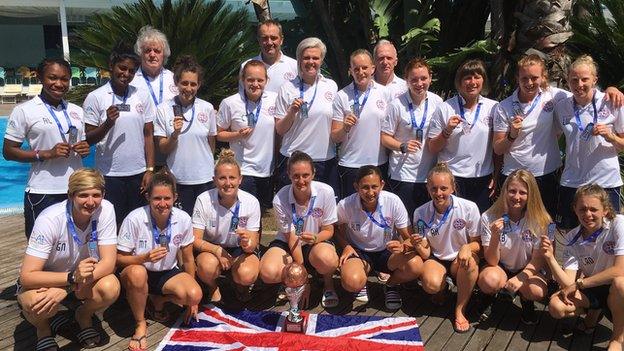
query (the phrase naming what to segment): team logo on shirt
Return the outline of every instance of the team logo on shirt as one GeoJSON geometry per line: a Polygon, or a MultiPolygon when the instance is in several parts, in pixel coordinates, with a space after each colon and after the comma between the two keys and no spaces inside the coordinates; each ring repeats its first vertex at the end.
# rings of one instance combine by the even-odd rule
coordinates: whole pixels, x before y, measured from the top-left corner
{"type": "Polygon", "coordinates": [[[144,113],[145,109],[145,108],[142,103],[137,103],[135,107],[136,111],[140,114],[144,113]]]}
{"type": "Polygon", "coordinates": [[[45,239],[43,235],[41,234],[40,234],[35,237],[31,237],[31,243],[38,245],[44,245],[45,243],[45,239]]]}
{"type": "Polygon", "coordinates": [[[324,94],[324,98],[325,97],[327,101],[333,101],[334,94],[332,92],[328,91],[324,94]]]}
{"type": "Polygon", "coordinates": [[[551,100],[544,102],[542,105],[542,110],[546,112],[552,112],[554,109],[554,105],[552,101],[553,100],[551,100]]]}
{"type": "Polygon", "coordinates": [[[352,222],[350,223],[350,227],[353,231],[357,231],[356,232],[361,230],[361,224],[357,222],[352,222]]]}
{"type": "Polygon", "coordinates": [[[72,110],[69,114],[71,118],[76,120],[80,120],[80,118],[77,112],[73,111],[72,110]]]}
{"type": "Polygon", "coordinates": [[[466,221],[464,219],[458,218],[459,219],[455,219],[453,223],[453,228],[457,230],[459,230],[464,229],[466,225],[466,221]]]}
{"type": "Polygon", "coordinates": [[[245,228],[247,227],[248,217],[239,217],[239,227],[245,228]]]}
{"type": "Polygon", "coordinates": [[[275,116],[275,111],[276,109],[274,105],[273,105],[268,108],[268,114],[272,116],[275,116]]]}
{"type": "Polygon", "coordinates": [[[521,236],[522,237],[522,241],[527,242],[531,242],[533,239],[533,237],[530,230],[529,229],[525,229],[521,236]]]}
{"type": "Polygon", "coordinates": [[[323,216],[323,209],[317,207],[313,209],[312,214],[313,217],[320,218],[323,216]]]}
{"type": "Polygon", "coordinates": [[[295,78],[295,74],[292,72],[285,72],[283,76],[285,80],[291,80],[295,78]]]}
{"type": "Polygon", "coordinates": [[[177,246],[179,246],[182,241],[183,235],[182,233],[175,235],[172,240],[173,244],[177,246]]]}
{"type": "Polygon", "coordinates": [[[131,236],[130,232],[126,232],[128,231],[121,233],[121,239],[124,241],[131,241],[131,236]]]}
{"type": "Polygon", "coordinates": [[[608,106],[607,105],[603,105],[601,109],[599,110],[597,114],[599,119],[604,119],[608,117],[611,113],[611,112],[608,106]]]}
{"type": "Polygon", "coordinates": [[[614,255],[614,251],[615,243],[614,241],[607,241],[603,243],[602,248],[605,253],[609,255],[614,255]]]}
{"type": "Polygon", "coordinates": [[[170,92],[176,94],[178,93],[178,89],[175,84],[171,84],[169,87],[170,92]]]}
{"type": "Polygon", "coordinates": [[[204,123],[208,122],[208,115],[204,112],[199,112],[197,116],[198,120],[202,123],[204,123]]]}
{"type": "Polygon", "coordinates": [[[384,101],[380,99],[376,101],[376,106],[381,110],[385,110],[386,105],[385,101],[384,101]]]}

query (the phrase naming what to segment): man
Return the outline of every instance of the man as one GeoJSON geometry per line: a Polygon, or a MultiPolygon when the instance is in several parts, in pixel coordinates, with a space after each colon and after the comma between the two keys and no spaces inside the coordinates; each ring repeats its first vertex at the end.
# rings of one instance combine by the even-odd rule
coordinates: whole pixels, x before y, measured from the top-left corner
{"type": "Polygon", "coordinates": [[[373,53],[375,64],[375,69],[374,80],[378,83],[385,86],[390,91],[392,98],[395,98],[407,91],[406,81],[395,75],[394,70],[398,62],[397,51],[394,45],[389,40],[382,39],[375,45],[373,53]]]}
{"type": "MultiPolygon", "coordinates": [[[[269,79],[265,89],[267,91],[278,92],[282,84],[293,79],[297,76],[297,61],[294,59],[283,54],[280,47],[283,43],[283,37],[282,28],[279,22],[275,20],[268,20],[259,24],[257,32],[257,39],[261,49],[260,55],[252,58],[263,62],[266,66],[269,79]]],[[[242,63],[241,68],[246,62],[242,63]]]]}

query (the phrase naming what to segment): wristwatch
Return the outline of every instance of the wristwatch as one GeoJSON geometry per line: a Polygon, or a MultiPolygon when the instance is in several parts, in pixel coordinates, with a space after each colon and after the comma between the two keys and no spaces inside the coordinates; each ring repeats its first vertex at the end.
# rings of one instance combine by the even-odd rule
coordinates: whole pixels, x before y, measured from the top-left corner
{"type": "Polygon", "coordinates": [[[578,278],[576,281],[576,285],[579,290],[583,289],[584,287],[584,282],[583,278],[578,278]]]}
{"type": "Polygon", "coordinates": [[[74,273],[75,275],[75,270],[72,269],[72,270],[68,272],[67,277],[67,285],[71,286],[75,284],[75,278],[74,273]]]}
{"type": "Polygon", "coordinates": [[[400,149],[401,153],[403,153],[404,154],[408,152],[408,144],[404,142],[400,145],[400,149]]]}
{"type": "Polygon", "coordinates": [[[154,172],[154,167],[146,167],[146,171],[149,172],[154,172]]]}

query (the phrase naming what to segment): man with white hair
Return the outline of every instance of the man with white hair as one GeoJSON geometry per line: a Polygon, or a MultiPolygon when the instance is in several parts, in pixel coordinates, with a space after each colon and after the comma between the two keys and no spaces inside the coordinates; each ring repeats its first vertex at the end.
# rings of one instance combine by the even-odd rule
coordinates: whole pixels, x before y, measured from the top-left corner
{"type": "Polygon", "coordinates": [[[382,39],[375,45],[373,53],[375,64],[375,71],[374,78],[375,82],[385,86],[390,91],[392,98],[395,98],[407,91],[406,81],[395,75],[394,70],[398,62],[397,51],[394,45],[389,40],[382,39]]]}
{"type": "MultiPolygon", "coordinates": [[[[272,19],[259,23],[257,31],[257,39],[262,52],[252,59],[260,61],[264,63],[267,69],[268,81],[265,88],[265,91],[278,92],[281,85],[297,77],[297,61],[294,59],[283,54],[281,47],[284,39],[281,24],[277,21],[272,19]]],[[[241,68],[243,67],[248,60],[242,63],[241,68]]]]}

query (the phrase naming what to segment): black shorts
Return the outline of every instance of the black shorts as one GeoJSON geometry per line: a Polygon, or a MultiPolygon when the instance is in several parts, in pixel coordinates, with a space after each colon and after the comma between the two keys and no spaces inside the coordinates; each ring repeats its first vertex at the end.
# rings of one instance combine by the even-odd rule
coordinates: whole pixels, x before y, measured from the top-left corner
{"type": "Polygon", "coordinates": [[[430,256],[430,259],[432,259],[438,262],[442,265],[443,265],[446,270],[447,274],[447,275],[451,276],[451,267],[452,263],[456,260],[445,261],[447,260],[442,260],[438,258],[432,253],[430,256]]]}
{"type": "Polygon", "coordinates": [[[588,299],[590,304],[589,309],[608,309],[607,301],[610,289],[610,285],[602,285],[598,286],[589,288],[581,289],[581,291],[588,299]]]}
{"type": "Polygon", "coordinates": [[[156,295],[162,295],[163,293],[162,289],[167,281],[178,274],[183,273],[178,267],[172,268],[174,269],[163,271],[151,271],[147,270],[148,293],[156,295]]]}
{"type": "MultiPolygon", "coordinates": [[[[384,249],[385,250],[375,252],[373,251],[364,251],[355,247],[353,247],[360,259],[364,261],[374,270],[380,272],[389,273],[393,272],[388,268],[388,261],[392,253],[388,250],[384,249]]],[[[358,258],[352,255],[349,259],[354,258],[358,258]]]]}
{"type": "MultiPolygon", "coordinates": [[[[311,264],[309,260],[309,255],[313,245],[302,245],[302,252],[304,263],[305,269],[309,272],[315,271],[314,267],[311,264]]],[[[275,239],[269,244],[268,248],[276,247],[280,248],[290,255],[291,253],[288,243],[278,239],[275,239]]],[[[333,242],[329,240],[326,240],[321,242],[332,244],[330,245],[335,246],[333,242]]]]}
{"type": "MultiPolygon", "coordinates": [[[[241,255],[246,254],[240,246],[235,246],[237,247],[223,247],[224,250],[233,258],[235,258],[241,255]]],[[[259,257],[259,253],[257,248],[252,254],[257,255],[255,256],[259,257]]]]}

